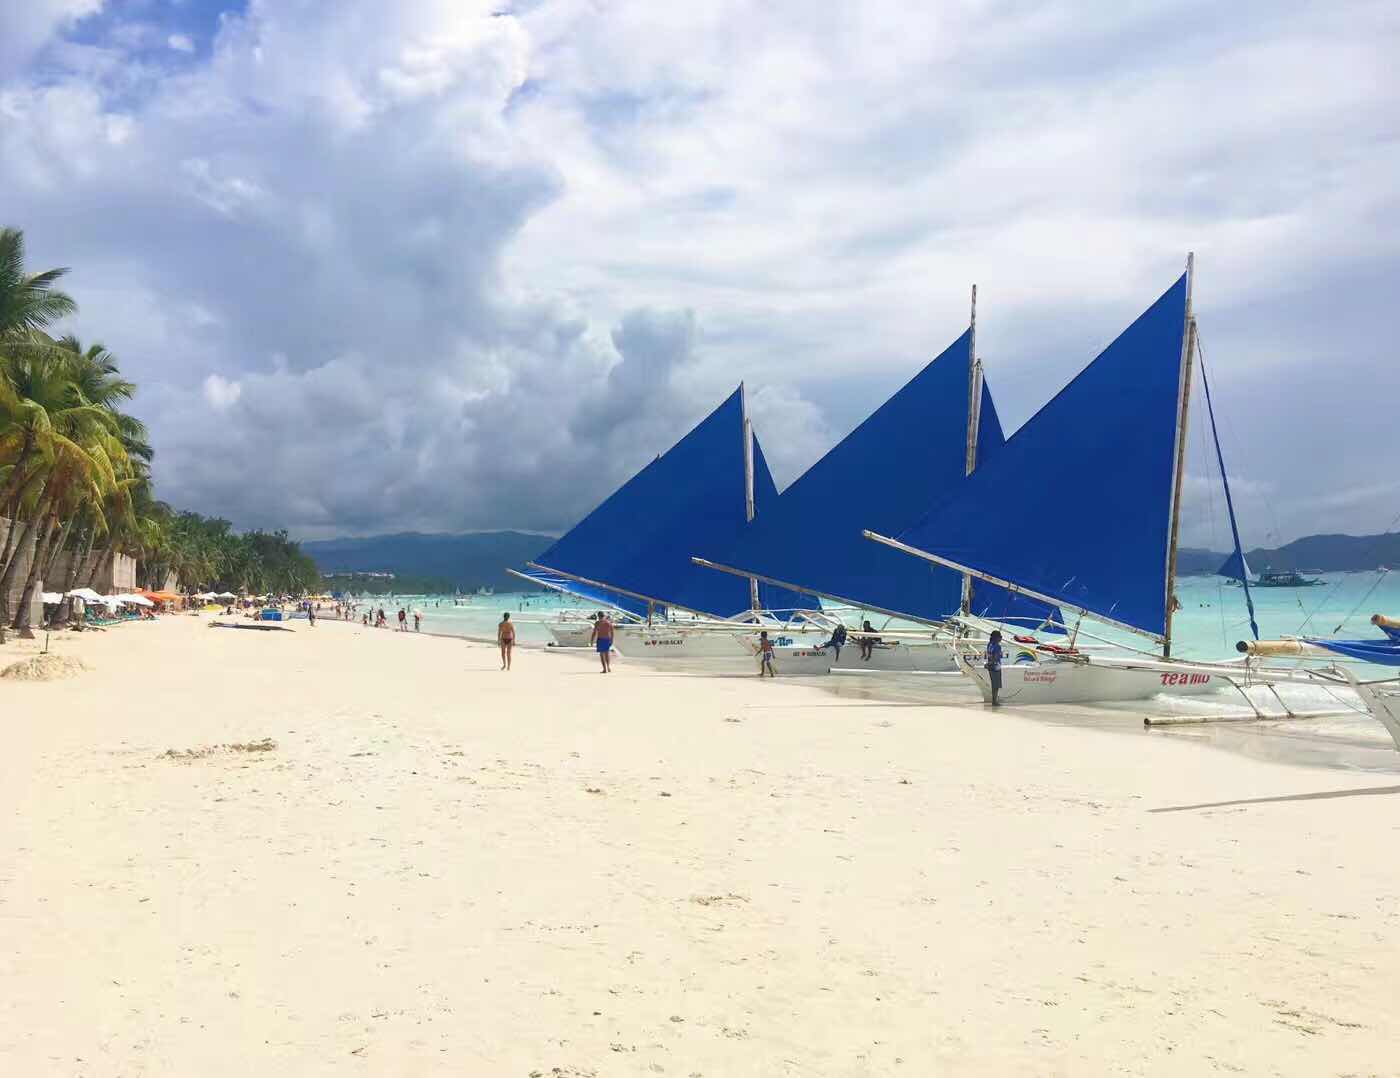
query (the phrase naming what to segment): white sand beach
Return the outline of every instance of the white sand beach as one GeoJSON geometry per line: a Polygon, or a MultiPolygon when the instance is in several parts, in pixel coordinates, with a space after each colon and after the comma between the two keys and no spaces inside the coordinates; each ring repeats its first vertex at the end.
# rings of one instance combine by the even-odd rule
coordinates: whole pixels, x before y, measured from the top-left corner
{"type": "MultiPolygon", "coordinates": [[[[64,682],[0,682],[0,1073],[8,1075],[649,1075],[1400,1074],[1400,777],[1256,761],[1187,739],[1076,728],[973,706],[906,706],[840,698],[812,682],[668,675],[624,660],[605,678],[591,658],[520,650],[508,676],[490,646],[323,623],[288,634],[211,630],[202,618],[175,616],[54,643],[91,669],[64,682]]],[[[0,665],[33,652],[10,643],[0,665]]]]}

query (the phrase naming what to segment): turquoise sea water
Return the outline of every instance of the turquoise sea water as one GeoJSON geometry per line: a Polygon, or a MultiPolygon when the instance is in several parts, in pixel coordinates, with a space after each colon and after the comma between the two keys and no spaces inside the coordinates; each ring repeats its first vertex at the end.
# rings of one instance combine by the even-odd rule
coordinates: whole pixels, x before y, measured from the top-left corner
{"type": "MultiPolygon", "coordinates": [[[[1371,615],[1379,612],[1400,618],[1400,573],[1323,574],[1324,586],[1294,589],[1253,589],[1260,634],[1267,638],[1288,635],[1336,636],[1340,638],[1378,638],[1381,634],[1368,623],[1371,615]]],[[[544,644],[551,639],[543,624],[565,609],[588,613],[595,605],[555,593],[528,592],[456,599],[449,596],[375,596],[364,601],[384,608],[392,621],[398,607],[423,611],[423,631],[452,636],[494,638],[495,626],[503,612],[510,611],[523,644],[544,644]]],[[[1175,656],[1218,660],[1235,656],[1234,643],[1250,636],[1242,590],[1214,577],[1189,577],[1179,580],[1178,595],[1183,607],[1175,617],[1175,656]]],[[[1083,627],[1094,634],[1139,646],[1149,646],[1147,641],[1086,620],[1083,627]]],[[[880,616],[852,613],[846,620],[869,616],[876,627],[897,627],[901,624],[880,616]]]]}

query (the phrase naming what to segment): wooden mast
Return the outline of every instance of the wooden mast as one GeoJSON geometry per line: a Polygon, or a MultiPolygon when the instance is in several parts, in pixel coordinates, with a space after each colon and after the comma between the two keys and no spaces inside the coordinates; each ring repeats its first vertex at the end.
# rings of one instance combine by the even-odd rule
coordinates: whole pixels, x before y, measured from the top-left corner
{"type": "MultiPolygon", "coordinates": [[[[745,386],[741,381],[740,389],[744,456],[745,509],[746,521],[751,523],[755,516],[754,471],[753,435],[751,421],[748,415],[745,386]]],[[[755,612],[759,610],[759,587],[757,578],[749,577],[750,599],[750,609],[755,612]]]]}
{"type": "MultiPolygon", "coordinates": [[[[971,306],[968,361],[968,416],[965,452],[965,476],[971,475],[976,468],[977,442],[980,421],[981,379],[981,366],[976,356],[976,327],[977,285],[973,284],[971,290],[971,306]]],[[[972,576],[964,573],[962,580],[960,609],[963,614],[969,614],[971,610],[972,576]]]]}
{"type": "Polygon", "coordinates": [[[1165,621],[1162,647],[1164,658],[1170,658],[1171,650],[1182,488],[1184,483],[1187,424],[1194,358],[1196,329],[1192,306],[1192,298],[1194,271],[1194,253],[1188,253],[1186,271],[1185,323],[1183,336],[1179,391],[1179,401],[1175,435],[1174,478],[1171,500],[1169,541],[1167,556],[1165,586],[1165,621]]]}

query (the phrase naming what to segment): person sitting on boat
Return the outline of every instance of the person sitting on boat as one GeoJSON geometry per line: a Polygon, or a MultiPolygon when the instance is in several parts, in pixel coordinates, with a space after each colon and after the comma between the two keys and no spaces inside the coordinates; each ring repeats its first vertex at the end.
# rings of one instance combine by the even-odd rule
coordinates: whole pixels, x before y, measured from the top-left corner
{"type": "Polygon", "coordinates": [[[1002,682],[1001,665],[1003,654],[1001,642],[1001,631],[993,630],[990,635],[985,654],[985,667],[988,673],[991,690],[991,706],[995,707],[999,705],[998,697],[1002,682]]]}
{"type": "Polygon", "coordinates": [[[873,654],[874,647],[882,643],[881,639],[874,634],[873,626],[869,620],[864,620],[859,643],[862,659],[868,662],[873,654]]]}
{"type": "Polygon", "coordinates": [[[848,632],[843,623],[838,623],[833,631],[830,640],[820,646],[823,648],[831,647],[835,649],[835,655],[836,661],[839,661],[841,648],[846,644],[848,632]]]}

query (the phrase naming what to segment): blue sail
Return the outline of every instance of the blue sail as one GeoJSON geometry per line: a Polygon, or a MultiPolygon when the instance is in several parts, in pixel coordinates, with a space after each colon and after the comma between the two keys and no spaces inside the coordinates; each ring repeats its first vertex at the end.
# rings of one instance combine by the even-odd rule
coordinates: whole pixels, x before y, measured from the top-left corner
{"type": "MultiPolygon", "coordinates": [[[[785,490],[774,505],[766,506],[729,546],[694,544],[692,552],[715,563],[840,601],[922,620],[937,620],[960,610],[962,575],[863,541],[862,529],[870,527],[899,531],[965,474],[970,330],[958,339],[785,490]]],[[[992,456],[1002,442],[1002,433],[989,392],[983,387],[978,456],[992,456]]]]}
{"type": "MultiPolygon", "coordinates": [[[[751,608],[749,582],[703,569],[690,562],[689,555],[695,544],[727,544],[746,521],[743,406],[742,386],[666,453],[653,460],[531,564],[665,604],[719,617],[729,617],[751,608]]],[[[774,482],[755,438],[754,481],[756,511],[777,499],[774,482]]],[[[779,606],[795,607],[800,597],[775,590],[766,597],[779,606]]]]}
{"type": "Polygon", "coordinates": [[[1347,657],[1379,665],[1400,666],[1400,640],[1389,636],[1384,640],[1339,640],[1328,638],[1305,638],[1306,642],[1335,652],[1347,657]]]}
{"type": "Polygon", "coordinates": [[[1237,543],[1235,550],[1216,571],[1216,575],[1244,583],[1248,581],[1250,571],[1246,560],[1237,543]]]}
{"type": "Polygon", "coordinates": [[[1185,275],[941,503],[899,537],[905,544],[1157,636],[1165,633],[1166,611],[1165,578],[1175,466],[1175,441],[1186,318],[1187,279],[1185,275]]]}
{"type": "MultiPolygon", "coordinates": [[[[971,614],[1027,631],[1041,631],[1051,634],[1064,634],[1063,619],[1058,608],[1025,595],[1011,592],[997,585],[973,579],[969,608],[971,614]]],[[[977,460],[978,467],[990,460],[1005,442],[1003,431],[989,389],[983,380],[978,429],[977,460]]]]}

